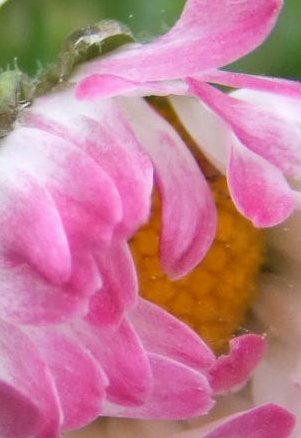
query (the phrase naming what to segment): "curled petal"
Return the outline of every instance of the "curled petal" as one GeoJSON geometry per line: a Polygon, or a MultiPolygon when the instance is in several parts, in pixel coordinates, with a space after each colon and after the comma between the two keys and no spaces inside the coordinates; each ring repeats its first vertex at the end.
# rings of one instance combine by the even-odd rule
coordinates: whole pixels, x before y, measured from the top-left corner
{"type": "Polygon", "coordinates": [[[96,325],[102,326],[111,325],[118,325],[127,310],[133,307],[138,297],[138,282],[135,267],[130,250],[126,242],[123,241],[112,244],[109,248],[103,248],[103,250],[95,255],[96,262],[103,279],[102,288],[91,298],[90,305],[90,311],[87,317],[89,321],[96,325]]]}
{"type": "Polygon", "coordinates": [[[21,263],[26,262],[52,283],[59,285],[69,281],[71,274],[71,254],[63,225],[56,206],[49,192],[32,176],[21,169],[16,169],[9,171],[1,159],[0,164],[1,207],[0,216],[1,238],[1,256],[5,258],[10,257],[18,258],[21,263]]]}
{"type": "MultiPolygon", "coordinates": [[[[228,0],[220,0],[218,6],[211,0],[187,0],[181,18],[169,32],[150,43],[131,47],[127,50],[122,50],[99,61],[89,64],[85,69],[86,74],[98,73],[115,75],[134,81],[153,81],[171,79],[188,76],[203,70],[218,67],[230,63],[251,51],[261,44],[273,27],[283,4],[281,0],[255,0],[251,2],[247,0],[238,1],[228,0]]],[[[85,82],[81,82],[80,87],[85,87],[85,82]]]]}
{"type": "Polygon", "coordinates": [[[84,246],[90,246],[96,241],[110,239],[114,228],[121,218],[121,210],[120,197],[112,180],[90,157],[66,140],[39,129],[24,127],[20,127],[7,137],[2,146],[1,153],[2,159],[12,167],[12,173],[17,165],[27,172],[35,175],[41,185],[47,189],[53,198],[57,207],[69,239],[74,243],[84,246]]]}
{"type": "Polygon", "coordinates": [[[82,427],[95,419],[101,412],[105,396],[105,389],[107,385],[107,379],[98,364],[92,356],[87,350],[77,343],[76,339],[64,332],[62,328],[56,327],[41,327],[38,329],[32,329],[28,330],[30,337],[35,343],[39,351],[47,364],[55,383],[63,414],[62,430],[68,430],[82,427]]]}
{"type": "Polygon", "coordinates": [[[0,314],[1,318],[17,323],[30,324],[42,324],[63,322],[73,317],[86,315],[88,308],[90,294],[95,290],[78,290],[67,283],[64,287],[59,287],[51,284],[26,264],[22,263],[10,264],[0,269],[0,286],[1,290],[0,303],[0,314]]]}
{"type": "Polygon", "coordinates": [[[211,390],[207,380],[203,375],[192,369],[180,363],[168,358],[155,354],[149,354],[154,383],[152,391],[142,406],[133,408],[124,407],[113,404],[109,404],[105,407],[104,414],[109,416],[126,417],[146,419],[184,419],[206,413],[212,407],[214,403],[211,398],[211,390]]]}
{"type": "Polygon", "coordinates": [[[1,437],[6,438],[29,438],[33,437],[42,438],[50,437],[59,438],[59,426],[61,419],[61,413],[57,396],[54,384],[48,370],[34,346],[29,339],[19,328],[1,321],[1,337],[0,341],[1,359],[0,384],[0,408],[1,412],[0,433],[1,437]]]}
{"type": "MultiPolygon", "coordinates": [[[[256,98],[256,93],[249,93],[250,101],[237,99],[240,95],[244,96],[241,92],[235,93],[231,96],[224,93],[204,83],[199,82],[192,79],[187,79],[190,86],[190,91],[199,97],[226,122],[231,129],[242,144],[252,151],[269,161],[288,175],[301,174],[301,130],[298,124],[301,112],[301,103],[296,111],[295,120],[289,118],[289,111],[285,111],[285,105],[289,106],[285,99],[275,98],[275,102],[267,106],[266,102],[271,96],[262,96],[263,106],[256,98]]],[[[293,107],[288,109],[293,111],[293,107]]]]}
{"type": "Polygon", "coordinates": [[[162,200],[162,208],[163,222],[160,246],[161,261],[166,272],[174,279],[184,275],[196,266],[206,253],[211,244],[215,234],[216,226],[216,211],[210,190],[194,159],[181,139],[171,126],[141,99],[134,99],[128,100],[124,98],[119,101],[124,110],[124,114],[129,120],[142,146],[152,159],[155,170],[155,175],[162,200]]]}
{"type": "Polygon", "coordinates": [[[112,100],[104,100],[97,102],[81,102],[74,97],[73,90],[69,90],[38,99],[33,111],[26,112],[25,123],[29,126],[33,126],[39,129],[53,134],[61,138],[67,139],[93,159],[104,172],[111,177],[120,195],[120,200],[122,204],[122,218],[119,227],[127,236],[133,234],[139,226],[147,220],[150,207],[150,198],[153,182],[153,170],[152,165],[147,155],[141,148],[131,130],[130,126],[120,113],[117,103],[112,100]]]}
{"type": "Polygon", "coordinates": [[[159,307],[143,299],[139,299],[138,305],[131,311],[130,318],[145,348],[151,352],[167,356],[186,365],[197,369],[208,370],[214,363],[215,359],[214,355],[207,345],[201,340],[199,336],[186,325],[159,307]]]}
{"type": "Polygon", "coordinates": [[[134,406],[141,405],[150,392],[152,383],[152,379],[149,361],[138,337],[130,324],[123,320],[116,329],[103,329],[98,326],[92,325],[88,323],[79,321],[72,325],[72,329],[77,335],[82,343],[91,353],[102,368],[108,378],[109,383],[106,389],[108,400],[126,406],[134,406]]]}
{"type": "Polygon", "coordinates": [[[257,155],[246,149],[241,145],[235,144],[232,149],[228,170],[228,179],[229,189],[233,200],[238,210],[247,217],[258,227],[268,227],[276,225],[285,220],[293,211],[295,207],[295,201],[293,193],[280,171],[275,167],[257,155]]]}
{"type": "Polygon", "coordinates": [[[211,385],[215,393],[222,393],[231,390],[239,389],[249,379],[251,374],[259,363],[262,358],[266,348],[266,342],[262,337],[255,335],[245,335],[233,339],[230,343],[230,354],[220,356],[210,371],[211,381],[211,385]]]}

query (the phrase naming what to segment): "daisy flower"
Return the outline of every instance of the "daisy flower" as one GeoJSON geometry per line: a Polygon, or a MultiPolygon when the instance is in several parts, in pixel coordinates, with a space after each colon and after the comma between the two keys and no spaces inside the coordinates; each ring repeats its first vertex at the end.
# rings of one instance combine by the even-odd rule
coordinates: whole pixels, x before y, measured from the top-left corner
{"type": "MultiPolygon", "coordinates": [[[[285,178],[298,179],[300,162],[300,83],[229,73],[217,69],[254,50],[267,36],[277,20],[283,2],[279,0],[232,1],[188,0],[179,20],[168,33],[147,44],[129,44],[80,66],[69,79],[62,74],[58,84],[18,114],[10,131],[2,136],[0,152],[1,203],[0,322],[2,326],[0,384],[2,418],[0,432],[4,438],[20,437],[55,438],[65,432],[81,428],[100,416],[180,420],[206,414],[213,408],[216,398],[242,388],[262,358],[266,347],[264,336],[249,334],[234,337],[251,305],[264,252],[259,235],[247,219],[258,227],[269,227],[281,223],[300,207],[300,194],[285,178]],[[228,274],[243,257],[245,261],[236,272],[242,273],[238,291],[228,274]],[[207,83],[216,83],[242,89],[227,95],[207,83]],[[159,305],[165,288],[168,292],[164,311],[159,305]],[[168,102],[144,97],[173,95],[168,102]],[[226,331],[225,340],[218,337],[220,321],[226,331]],[[214,294],[223,280],[225,284],[220,297],[214,294]],[[180,298],[178,287],[193,292],[180,298]],[[176,316],[180,317],[199,332],[204,340],[176,316]],[[165,276],[172,280],[177,287],[165,282],[165,276]],[[227,177],[230,196],[227,191],[223,174],[227,177]],[[156,304],[148,302],[154,292],[156,304]],[[230,350],[225,351],[230,338],[230,350]],[[159,251],[160,261],[154,257],[159,251]]],[[[251,437],[289,438],[294,426],[294,415],[284,408],[272,402],[245,410],[197,432],[204,438],[239,436],[242,429],[251,437]]],[[[117,27],[117,34],[106,36],[99,44],[123,32],[117,27]]]]}

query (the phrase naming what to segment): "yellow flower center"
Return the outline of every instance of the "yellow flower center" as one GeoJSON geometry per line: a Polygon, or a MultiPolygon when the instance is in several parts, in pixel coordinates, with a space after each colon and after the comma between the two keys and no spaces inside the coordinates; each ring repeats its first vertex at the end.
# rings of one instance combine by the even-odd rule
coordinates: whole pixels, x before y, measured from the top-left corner
{"type": "MultiPolygon", "coordinates": [[[[140,294],[147,299],[159,305],[189,325],[218,353],[226,349],[229,339],[236,333],[241,330],[257,291],[259,274],[264,258],[264,245],[262,232],[254,228],[252,224],[238,213],[232,202],[228,191],[225,177],[220,174],[198,153],[196,158],[205,173],[214,195],[218,212],[218,222],[217,233],[213,244],[206,257],[192,272],[181,279],[174,281],[170,280],[162,270],[159,259],[159,239],[161,210],[159,197],[155,193],[151,217],[149,221],[133,238],[131,246],[139,275],[140,287],[140,294]]],[[[166,102],[160,99],[151,102],[160,113],[172,123],[191,150],[195,153],[195,145],[166,102]]]]}

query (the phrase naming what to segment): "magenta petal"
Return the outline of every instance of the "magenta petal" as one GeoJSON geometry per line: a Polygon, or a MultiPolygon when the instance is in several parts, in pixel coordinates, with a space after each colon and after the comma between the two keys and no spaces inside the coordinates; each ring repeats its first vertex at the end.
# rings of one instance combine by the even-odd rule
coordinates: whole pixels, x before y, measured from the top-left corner
{"type": "Polygon", "coordinates": [[[267,404],[235,415],[230,417],[224,421],[211,432],[198,435],[201,438],[242,438],[242,436],[245,438],[289,438],[293,430],[295,422],[295,417],[288,411],[274,404],[267,404]]]}
{"type": "Polygon", "coordinates": [[[174,279],[184,275],[196,266],[205,255],[213,240],[216,228],[216,212],[211,192],[204,177],[185,144],[171,126],[161,117],[145,102],[141,99],[120,99],[119,101],[134,130],[141,145],[148,153],[154,163],[156,181],[162,198],[163,222],[160,246],[161,261],[166,272],[174,279]]]}
{"type": "Polygon", "coordinates": [[[222,393],[231,390],[235,390],[241,387],[249,378],[251,374],[259,363],[262,358],[266,348],[266,343],[263,337],[255,335],[243,335],[245,336],[240,336],[230,341],[230,350],[229,354],[220,356],[210,371],[211,378],[210,383],[215,393],[222,393]]]}
{"type": "Polygon", "coordinates": [[[135,305],[138,295],[138,285],[135,267],[130,250],[126,242],[122,241],[113,244],[108,248],[101,251],[94,255],[103,281],[102,288],[91,298],[90,305],[90,311],[87,317],[89,321],[96,325],[102,326],[113,325],[117,326],[127,310],[135,305]]]}
{"type": "Polygon", "coordinates": [[[282,0],[246,0],[238,1],[220,0],[218,6],[211,0],[188,0],[183,11],[181,18],[168,33],[148,44],[138,45],[129,48],[90,64],[86,67],[87,74],[98,73],[118,76],[135,81],[153,81],[178,78],[187,76],[209,68],[218,67],[230,63],[248,53],[260,45],[267,36],[274,25],[282,6],[282,0]]]}
{"type": "MultiPolygon", "coordinates": [[[[300,148],[301,138],[301,131],[298,125],[298,120],[296,115],[296,121],[290,119],[285,113],[285,109],[279,109],[279,105],[284,104],[280,101],[274,103],[275,108],[258,104],[251,102],[230,96],[204,83],[199,82],[192,79],[187,80],[190,86],[190,91],[195,94],[222,118],[228,125],[242,144],[255,153],[261,156],[276,166],[288,175],[296,175],[300,174],[301,166],[301,152],[300,148]]],[[[300,118],[301,108],[300,104],[298,117],[300,118]]]]}
{"type": "Polygon", "coordinates": [[[63,414],[62,430],[68,430],[82,427],[95,419],[101,412],[105,396],[105,388],[107,385],[107,379],[102,370],[89,352],[84,348],[74,339],[63,331],[63,329],[51,327],[45,328],[40,328],[28,331],[30,336],[34,341],[48,366],[55,383],[63,414]]]}
{"type": "Polygon", "coordinates": [[[252,89],[258,91],[268,92],[292,98],[301,99],[301,83],[296,81],[263,76],[259,76],[220,70],[214,71],[205,72],[198,76],[199,79],[208,82],[216,83],[231,87],[252,89]]]}
{"type": "Polygon", "coordinates": [[[154,383],[153,390],[142,406],[134,408],[123,407],[116,405],[106,405],[104,412],[105,415],[146,419],[184,419],[201,414],[207,413],[214,403],[211,398],[211,390],[207,380],[202,374],[186,366],[171,359],[154,354],[149,354],[154,383]]]}
{"type": "Polygon", "coordinates": [[[30,438],[34,437],[41,438],[51,437],[58,438],[58,432],[61,414],[55,388],[47,368],[28,337],[16,327],[1,321],[1,337],[0,341],[1,359],[0,382],[0,410],[1,414],[0,431],[1,438],[30,438]]]}
{"type": "Polygon", "coordinates": [[[232,149],[227,174],[229,187],[232,198],[238,210],[247,217],[258,227],[268,227],[276,225],[284,221],[294,211],[295,203],[293,193],[280,171],[275,167],[257,155],[237,144],[232,149]]]}
{"type": "Polygon", "coordinates": [[[142,404],[149,393],[152,383],[151,371],[149,361],[138,337],[130,324],[123,320],[117,329],[112,330],[110,329],[103,329],[94,325],[80,322],[73,324],[73,329],[83,344],[91,353],[107,375],[109,383],[107,389],[106,388],[108,400],[126,406],[134,406],[142,404]]]}
{"type": "Polygon", "coordinates": [[[167,356],[188,366],[198,369],[207,370],[214,364],[215,360],[214,354],[195,332],[186,325],[159,307],[143,299],[139,299],[138,305],[131,311],[130,318],[145,348],[151,352],[167,356]]]}

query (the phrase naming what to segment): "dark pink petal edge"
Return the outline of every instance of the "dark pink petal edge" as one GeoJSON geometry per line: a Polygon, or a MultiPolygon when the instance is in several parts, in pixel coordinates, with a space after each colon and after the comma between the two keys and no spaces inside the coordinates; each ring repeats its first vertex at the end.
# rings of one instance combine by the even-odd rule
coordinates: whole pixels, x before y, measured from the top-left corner
{"type": "Polygon", "coordinates": [[[231,390],[236,390],[246,383],[254,370],[260,362],[266,349],[266,340],[261,336],[251,334],[237,337],[230,341],[230,350],[229,354],[220,356],[209,372],[210,376],[210,381],[212,388],[215,393],[222,393],[231,390]]]}

